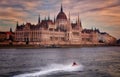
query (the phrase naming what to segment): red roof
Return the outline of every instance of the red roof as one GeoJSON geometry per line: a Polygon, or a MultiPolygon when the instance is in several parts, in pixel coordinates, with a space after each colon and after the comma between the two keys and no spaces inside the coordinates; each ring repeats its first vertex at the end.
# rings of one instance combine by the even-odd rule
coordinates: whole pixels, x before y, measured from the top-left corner
{"type": "Polygon", "coordinates": [[[11,35],[13,33],[9,32],[7,32],[5,33],[11,35]]]}

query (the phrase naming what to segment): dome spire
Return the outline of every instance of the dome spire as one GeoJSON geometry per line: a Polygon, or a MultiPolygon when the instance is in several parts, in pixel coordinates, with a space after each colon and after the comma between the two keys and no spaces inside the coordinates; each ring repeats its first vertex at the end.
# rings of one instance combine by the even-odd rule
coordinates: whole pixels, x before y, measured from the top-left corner
{"type": "Polygon", "coordinates": [[[63,11],[63,8],[61,3],[61,9],[57,16],[56,20],[60,19],[64,19],[67,20],[67,16],[66,15],[63,11]]]}
{"type": "Polygon", "coordinates": [[[61,5],[61,12],[63,12],[62,2],[61,5]]]}

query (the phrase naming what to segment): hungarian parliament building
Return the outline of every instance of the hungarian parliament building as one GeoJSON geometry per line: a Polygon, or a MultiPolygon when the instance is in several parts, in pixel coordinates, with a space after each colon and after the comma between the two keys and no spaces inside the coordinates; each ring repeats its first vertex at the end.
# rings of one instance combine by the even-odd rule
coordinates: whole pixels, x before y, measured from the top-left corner
{"type": "Polygon", "coordinates": [[[100,32],[99,29],[83,29],[82,26],[81,19],[80,21],[79,14],[76,20],[76,22],[72,23],[71,24],[70,15],[69,13],[68,18],[66,15],[63,10],[62,4],[60,10],[60,11],[54,20],[51,20],[49,16],[48,17],[47,19],[41,20],[39,15],[38,19],[38,23],[35,25],[30,24],[32,23],[28,23],[20,25],[19,25],[17,21],[17,23],[15,33],[15,41],[25,44],[29,44],[32,45],[36,44],[41,45],[53,45],[53,44],[57,45],[61,44],[59,45],[72,44],[74,45],[79,44],[110,44],[114,43],[116,39],[107,33],[105,32],[100,32]]]}

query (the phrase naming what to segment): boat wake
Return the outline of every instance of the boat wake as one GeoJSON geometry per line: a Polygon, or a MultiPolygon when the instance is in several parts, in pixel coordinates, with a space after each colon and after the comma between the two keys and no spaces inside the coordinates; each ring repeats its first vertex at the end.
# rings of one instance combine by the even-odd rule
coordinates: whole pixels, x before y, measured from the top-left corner
{"type": "Polygon", "coordinates": [[[83,71],[83,65],[72,66],[71,64],[63,64],[65,65],[61,64],[52,64],[43,68],[41,68],[41,71],[39,71],[31,73],[27,73],[14,76],[12,77],[40,77],[40,76],[53,74],[61,72],[76,72],[83,71]]]}

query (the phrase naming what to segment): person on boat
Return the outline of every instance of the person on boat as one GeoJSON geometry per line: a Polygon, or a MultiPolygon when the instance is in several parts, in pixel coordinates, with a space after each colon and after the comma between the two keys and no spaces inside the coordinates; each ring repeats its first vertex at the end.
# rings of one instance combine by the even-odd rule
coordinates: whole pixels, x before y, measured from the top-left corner
{"type": "Polygon", "coordinates": [[[76,66],[78,64],[75,62],[73,62],[72,66],[76,66]]]}

